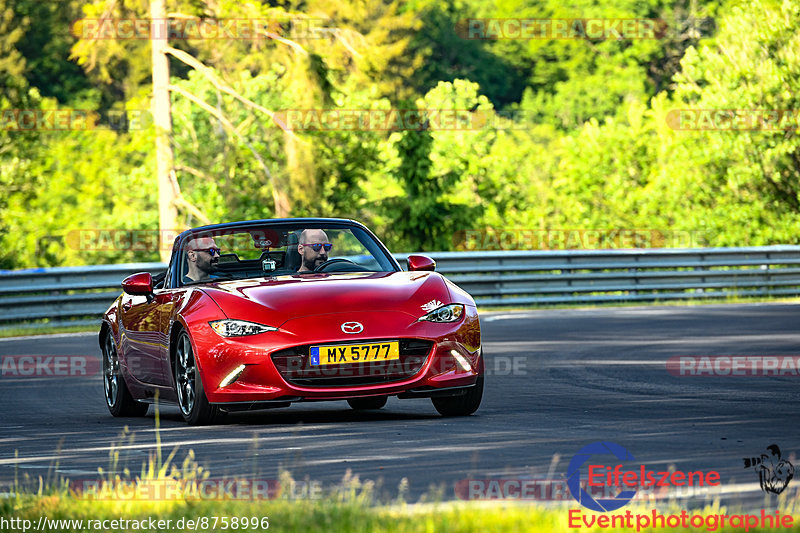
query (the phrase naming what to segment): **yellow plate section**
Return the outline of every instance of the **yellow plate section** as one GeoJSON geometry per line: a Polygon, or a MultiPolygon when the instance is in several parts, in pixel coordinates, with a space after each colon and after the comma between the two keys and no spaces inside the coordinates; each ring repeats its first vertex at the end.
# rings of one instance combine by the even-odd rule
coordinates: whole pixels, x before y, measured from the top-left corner
{"type": "Polygon", "coordinates": [[[399,341],[388,341],[380,343],[311,346],[309,353],[311,366],[360,363],[378,361],[399,360],[399,341]]]}

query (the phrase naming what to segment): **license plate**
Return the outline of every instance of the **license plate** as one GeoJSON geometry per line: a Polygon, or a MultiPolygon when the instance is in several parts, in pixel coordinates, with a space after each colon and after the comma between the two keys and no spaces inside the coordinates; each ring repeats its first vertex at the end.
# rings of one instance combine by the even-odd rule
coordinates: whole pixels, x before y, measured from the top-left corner
{"type": "Polygon", "coordinates": [[[389,341],[388,342],[363,344],[335,345],[311,346],[309,354],[310,358],[310,364],[314,366],[371,362],[376,361],[399,360],[399,341],[389,341]]]}

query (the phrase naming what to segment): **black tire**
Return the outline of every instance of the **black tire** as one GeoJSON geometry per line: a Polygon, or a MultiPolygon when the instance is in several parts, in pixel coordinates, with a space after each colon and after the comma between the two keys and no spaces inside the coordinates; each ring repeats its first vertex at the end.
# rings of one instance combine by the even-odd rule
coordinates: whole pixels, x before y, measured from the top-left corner
{"type": "Polygon", "coordinates": [[[210,404],[205,394],[202,382],[197,369],[190,339],[186,331],[181,331],[176,340],[174,361],[173,368],[179,408],[184,419],[189,425],[205,425],[210,424],[222,418],[219,408],[210,404]]]}
{"type": "Polygon", "coordinates": [[[110,329],[105,336],[102,349],[103,355],[103,370],[104,390],[107,406],[111,414],[116,417],[141,417],[146,415],[149,405],[136,401],[130,393],[121,373],[117,349],[110,329]]]}
{"type": "Polygon", "coordinates": [[[473,414],[479,408],[482,398],[484,386],[484,376],[480,375],[474,386],[469,389],[465,394],[459,396],[432,398],[432,402],[437,411],[444,416],[465,416],[473,414]]]}
{"type": "Polygon", "coordinates": [[[380,409],[386,405],[388,397],[384,396],[379,397],[369,397],[348,399],[347,401],[351,408],[355,410],[375,410],[380,409]]]}

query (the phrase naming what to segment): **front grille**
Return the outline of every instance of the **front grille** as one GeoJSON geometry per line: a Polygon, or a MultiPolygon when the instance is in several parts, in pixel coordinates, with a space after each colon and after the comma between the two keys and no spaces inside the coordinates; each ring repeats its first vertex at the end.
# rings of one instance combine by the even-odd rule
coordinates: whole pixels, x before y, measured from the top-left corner
{"type": "MultiPolygon", "coordinates": [[[[272,353],[271,359],[284,379],[290,384],[307,387],[351,386],[387,383],[406,379],[416,374],[423,366],[433,346],[433,341],[415,339],[399,339],[399,360],[315,366],[311,366],[309,362],[309,345],[298,346],[272,353]]],[[[359,340],[360,343],[384,342],[391,339],[377,339],[375,340],[359,340]]],[[[325,343],[328,345],[352,343],[325,343]]]]}

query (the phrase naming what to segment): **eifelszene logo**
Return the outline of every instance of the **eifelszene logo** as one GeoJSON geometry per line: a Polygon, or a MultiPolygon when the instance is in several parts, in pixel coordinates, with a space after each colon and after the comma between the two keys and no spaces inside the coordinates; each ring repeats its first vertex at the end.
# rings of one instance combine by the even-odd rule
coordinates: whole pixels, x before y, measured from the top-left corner
{"type": "Polygon", "coordinates": [[[596,500],[585,490],[581,486],[581,468],[594,454],[611,454],[619,460],[634,460],[633,456],[622,446],[611,442],[596,442],[583,447],[572,459],[568,467],[567,478],[567,484],[571,494],[581,505],[595,511],[604,512],[616,510],[626,505],[635,496],[636,490],[624,490],[620,492],[613,498],[605,498],[596,500]]]}
{"type": "Polygon", "coordinates": [[[569,463],[567,475],[567,485],[574,499],[583,506],[591,510],[601,512],[614,511],[628,504],[634,497],[638,488],[703,486],[713,486],[720,485],[720,474],[715,471],[649,471],[643,464],[626,471],[621,461],[634,461],[633,455],[617,443],[600,441],[588,445],[578,451],[569,463]],[[581,486],[581,470],[586,464],[587,480],[587,488],[596,487],[620,487],[624,489],[612,497],[595,498],[581,486]],[[617,465],[600,465],[594,455],[611,455],[617,459],[617,465]]]}
{"type": "Polygon", "coordinates": [[[775,443],[766,448],[771,454],[763,454],[758,458],[744,458],[744,468],[754,468],[759,474],[760,485],[763,491],[775,494],[780,494],[786,488],[793,477],[794,473],[794,468],[791,462],[781,458],[781,453],[780,449],[775,443]]]}

